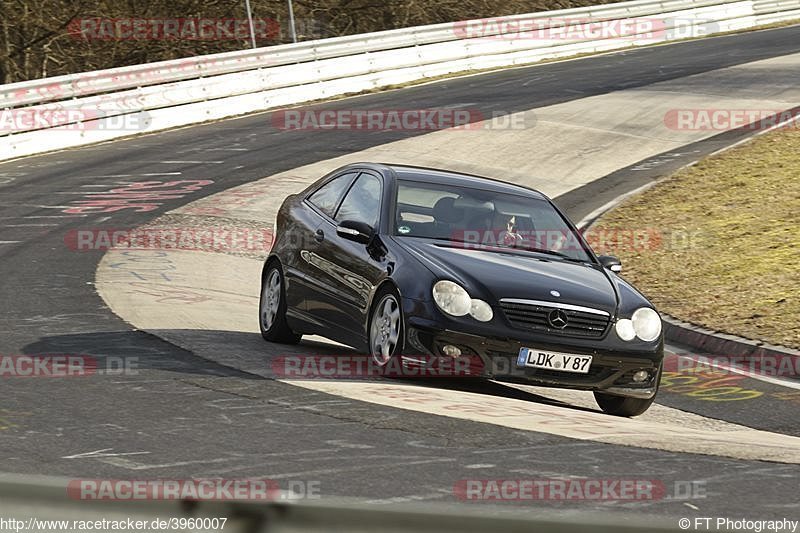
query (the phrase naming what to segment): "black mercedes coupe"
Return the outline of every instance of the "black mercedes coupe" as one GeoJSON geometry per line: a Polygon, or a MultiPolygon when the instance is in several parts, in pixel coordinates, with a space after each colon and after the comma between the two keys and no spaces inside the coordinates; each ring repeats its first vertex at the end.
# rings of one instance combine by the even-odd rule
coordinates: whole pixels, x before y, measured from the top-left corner
{"type": "Polygon", "coordinates": [[[263,337],[270,342],[297,343],[303,334],[321,335],[368,353],[376,365],[386,365],[400,358],[426,365],[435,360],[469,358],[480,362],[479,376],[504,381],[593,391],[598,404],[607,414],[637,416],[648,409],[657,394],[663,359],[662,321],[650,301],[617,274],[622,267],[616,257],[595,255],[578,230],[545,195],[528,188],[491,179],[442,170],[388,164],[360,163],[345,166],[327,175],[302,192],[286,198],[277,215],[275,241],[263,268],[259,320],[263,337]]]}

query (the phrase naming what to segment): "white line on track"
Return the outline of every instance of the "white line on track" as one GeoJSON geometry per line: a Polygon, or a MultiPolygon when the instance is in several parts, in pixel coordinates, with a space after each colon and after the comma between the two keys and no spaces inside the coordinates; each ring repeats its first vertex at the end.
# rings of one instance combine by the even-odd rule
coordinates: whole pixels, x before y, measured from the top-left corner
{"type": "Polygon", "coordinates": [[[75,214],[73,215],[31,215],[12,217],[0,217],[0,219],[10,220],[13,219],[53,219],[68,218],[85,217],[89,215],[83,214],[75,214]]]}
{"type": "Polygon", "coordinates": [[[451,496],[450,491],[441,491],[437,492],[433,492],[425,494],[392,497],[390,498],[367,500],[364,504],[373,504],[377,505],[386,504],[391,504],[411,502],[422,501],[429,501],[435,499],[447,498],[451,496]]]}
{"type": "Polygon", "coordinates": [[[576,226],[581,230],[587,229],[586,226],[595,219],[619,204],[628,198],[640,193],[656,184],[656,182],[650,182],[615,198],[603,205],[597,208],[583,218],[576,226]]]}
{"type": "MultiPolygon", "coordinates": [[[[82,176],[87,179],[102,178],[120,178],[143,177],[173,176],[180,175],[183,173],[181,172],[161,172],[157,173],[149,173],[127,174],[106,175],[88,176],[82,176]]],[[[83,185],[80,187],[101,187],[106,185],[83,185]]]]}
{"type": "Polygon", "coordinates": [[[165,161],[159,161],[156,163],[165,164],[222,164],[226,161],[211,161],[189,160],[169,160],[165,161]]]}
{"type": "Polygon", "coordinates": [[[101,458],[100,462],[134,471],[143,470],[171,468],[185,466],[200,464],[211,464],[227,462],[235,459],[233,458],[223,458],[203,460],[197,460],[158,464],[152,464],[138,463],[124,457],[109,456],[101,458]]]}
{"type": "Polygon", "coordinates": [[[335,468],[319,469],[277,474],[272,474],[266,477],[273,479],[300,478],[313,475],[335,474],[345,472],[362,470],[374,468],[385,468],[387,467],[400,468],[407,466],[438,463],[452,462],[456,459],[444,458],[438,459],[428,459],[413,461],[393,461],[388,464],[377,463],[335,468]]]}
{"type": "Polygon", "coordinates": [[[80,459],[87,458],[110,457],[137,455],[150,454],[151,452],[144,451],[138,452],[131,452],[109,453],[114,448],[103,449],[81,453],[69,456],[62,457],[62,459],[80,459]]]}
{"type": "Polygon", "coordinates": [[[49,227],[58,226],[58,224],[7,224],[0,226],[0,227],[4,228],[19,227],[49,227]]]}
{"type": "Polygon", "coordinates": [[[72,215],[49,215],[51,216],[43,215],[35,215],[20,217],[7,217],[9,218],[13,218],[36,219],[53,219],[70,218],[74,218],[87,217],[87,214],[74,214],[72,215]]]}

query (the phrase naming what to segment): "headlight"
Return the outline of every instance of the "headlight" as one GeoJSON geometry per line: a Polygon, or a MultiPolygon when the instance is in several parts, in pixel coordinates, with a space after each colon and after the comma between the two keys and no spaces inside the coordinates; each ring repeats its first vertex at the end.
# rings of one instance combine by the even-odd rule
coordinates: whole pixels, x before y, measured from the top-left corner
{"type": "Polygon", "coordinates": [[[628,341],[633,340],[636,334],[632,321],[629,319],[618,319],[615,328],[618,336],[623,340],[628,341]]]}
{"type": "Polygon", "coordinates": [[[432,293],[435,302],[442,311],[454,316],[462,316],[466,315],[470,312],[472,305],[472,299],[464,288],[451,281],[443,280],[434,284],[432,293]]]}
{"type": "Polygon", "coordinates": [[[656,311],[650,308],[639,308],[633,314],[631,320],[635,333],[640,339],[648,342],[656,340],[660,336],[662,326],[660,317],[656,311]]]}
{"type": "Polygon", "coordinates": [[[469,314],[478,321],[485,322],[492,320],[493,316],[493,312],[491,306],[485,301],[478,299],[472,299],[469,314]]]}

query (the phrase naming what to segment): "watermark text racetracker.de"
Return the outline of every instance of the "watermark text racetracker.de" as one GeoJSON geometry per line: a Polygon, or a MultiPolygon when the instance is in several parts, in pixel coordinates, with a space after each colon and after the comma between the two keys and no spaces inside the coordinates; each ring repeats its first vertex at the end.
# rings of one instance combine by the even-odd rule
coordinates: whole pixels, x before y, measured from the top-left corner
{"type": "MultiPolygon", "coordinates": [[[[106,251],[111,249],[146,250],[174,250],[243,253],[267,253],[274,243],[275,235],[271,228],[263,228],[224,226],[154,226],[136,228],[100,227],[72,229],[65,234],[64,243],[70,250],[79,252],[106,251]]],[[[586,242],[597,253],[613,253],[627,251],[646,253],[660,249],[681,250],[699,247],[701,232],[677,229],[663,230],[657,228],[636,228],[592,229],[582,233],[586,242]]],[[[467,249],[511,247],[530,250],[545,249],[566,252],[583,250],[582,246],[575,234],[562,230],[521,230],[513,228],[500,230],[455,230],[450,237],[453,244],[467,249]]],[[[292,232],[281,235],[282,240],[303,248],[314,244],[312,236],[299,232],[292,232]]],[[[407,228],[401,225],[397,230],[403,235],[407,228]]]]}
{"type": "Polygon", "coordinates": [[[681,354],[677,357],[668,359],[665,363],[664,370],[684,374],[711,374],[719,376],[753,375],[778,378],[783,377],[797,378],[800,374],[800,357],[788,354],[784,355],[777,354],[741,355],[711,355],[681,354]]]}
{"type": "Polygon", "coordinates": [[[453,485],[453,492],[459,500],[475,502],[528,501],[593,501],[622,502],[667,500],[694,500],[707,498],[706,481],[676,481],[671,484],[659,479],[615,478],[525,478],[523,479],[460,479],[453,485]]]}
{"type": "Polygon", "coordinates": [[[427,108],[425,109],[316,109],[308,110],[294,109],[277,111],[271,114],[272,126],[280,130],[328,131],[341,130],[395,131],[433,131],[451,129],[471,131],[476,130],[522,130],[535,126],[535,116],[530,113],[514,113],[495,111],[488,114],[473,108],[427,108]]]}
{"type": "MultiPolygon", "coordinates": [[[[72,38],[85,41],[215,41],[250,40],[250,21],[245,18],[205,18],[191,17],[169,18],[154,18],[129,17],[115,18],[85,17],[72,19],[67,26],[67,32],[72,38]]],[[[281,20],[269,18],[252,18],[253,37],[260,42],[274,42],[290,37],[293,30],[304,39],[326,37],[330,33],[321,19],[309,18],[295,18],[293,28],[288,20],[281,20]]]]}
{"type": "Polygon", "coordinates": [[[781,129],[800,129],[800,109],[783,110],[777,109],[705,108],[688,108],[686,109],[672,109],[666,112],[663,119],[664,125],[669,129],[679,131],[720,131],[739,130],[762,131],[777,127],[781,129]]]}
{"type": "Polygon", "coordinates": [[[299,379],[304,380],[323,379],[345,379],[412,378],[436,378],[451,377],[455,378],[481,375],[486,368],[479,357],[466,356],[460,357],[442,357],[423,354],[417,355],[406,354],[398,358],[391,358],[386,364],[378,364],[372,356],[349,354],[330,355],[285,355],[274,357],[271,362],[271,368],[274,375],[282,379],[299,379]]]}
{"type": "Polygon", "coordinates": [[[719,26],[717,22],[696,17],[635,17],[620,19],[598,20],[585,17],[541,17],[535,16],[513,16],[495,17],[456,22],[452,27],[456,36],[461,39],[522,40],[526,39],[563,42],[591,41],[605,39],[618,39],[644,41],[660,41],[703,36],[719,31],[719,26]]]}
{"type": "Polygon", "coordinates": [[[64,243],[70,250],[80,252],[118,250],[168,250],[241,253],[265,253],[270,250],[273,242],[273,231],[268,229],[223,227],[168,227],[155,226],[131,229],[119,228],[88,228],[71,230],[64,236],[64,243]]]}
{"type": "Polygon", "coordinates": [[[77,354],[38,354],[34,355],[20,354],[0,354],[0,378],[49,378],[82,377],[98,375],[108,375],[117,376],[138,374],[139,364],[139,359],[135,357],[104,356],[100,357],[77,354]]]}
{"type": "Polygon", "coordinates": [[[59,106],[51,108],[45,106],[41,108],[4,109],[0,111],[0,135],[5,135],[44,129],[59,128],[60,131],[87,131],[91,130],[124,131],[138,132],[146,128],[151,121],[149,113],[145,111],[130,112],[129,110],[121,110],[117,113],[89,108],[76,107],[72,108],[59,106]]]}
{"type": "Polygon", "coordinates": [[[691,518],[685,517],[678,520],[678,525],[680,529],[693,531],[747,531],[755,533],[766,533],[770,532],[779,533],[796,533],[799,525],[800,521],[783,518],[778,518],[766,520],[755,520],[744,518],[722,517],[695,517],[691,518]]]}
{"type": "Polygon", "coordinates": [[[206,479],[73,479],[67,483],[67,496],[74,500],[129,501],[168,500],[221,501],[273,501],[285,499],[319,499],[321,495],[321,482],[317,480],[286,480],[280,483],[276,480],[252,478],[243,479],[204,478],[206,479]]]}
{"type": "MultiPolygon", "coordinates": [[[[581,232],[586,243],[598,254],[624,251],[646,253],[661,249],[672,250],[684,250],[699,247],[701,239],[705,237],[704,232],[672,228],[644,227],[627,227],[623,228],[592,228],[581,232]]],[[[532,228],[528,230],[517,226],[521,221],[512,216],[503,229],[473,229],[455,230],[450,237],[453,242],[468,249],[472,248],[495,247],[505,248],[509,247],[533,250],[542,249],[566,252],[583,250],[583,245],[573,232],[562,229],[532,228]]],[[[403,234],[407,227],[401,225],[397,230],[403,234]]]]}
{"type": "MultiPolygon", "coordinates": [[[[84,40],[116,40],[120,41],[133,40],[177,40],[200,41],[245,40],[250,38],[250,25],[248,19],[220,18],[74,18],[67,26],[68,33],[74,38],[84,40]]],[[[257,40],[276,40],[280,35],[281,25],[274,19],[254,18],[252,27],[257,40]]]]}

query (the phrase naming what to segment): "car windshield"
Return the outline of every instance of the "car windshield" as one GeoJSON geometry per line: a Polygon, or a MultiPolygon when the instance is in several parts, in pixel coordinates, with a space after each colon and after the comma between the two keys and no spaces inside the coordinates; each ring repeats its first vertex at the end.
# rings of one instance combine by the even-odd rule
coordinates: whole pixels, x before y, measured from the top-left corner
{"type": "Polygon", "coordinates": [[[430,183],[399,179],[395,215],[394,235],[402,237],[422,237],[445,241],[468,248],[476,248],[507,252],[511,249],[522,251],[543,253],[576,261],[591,261],[580,239],[548,201],[542,198],[504,193],[469,187],[430,183]]]}

